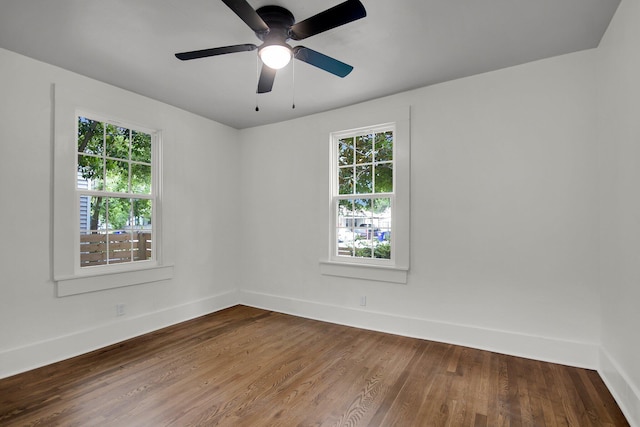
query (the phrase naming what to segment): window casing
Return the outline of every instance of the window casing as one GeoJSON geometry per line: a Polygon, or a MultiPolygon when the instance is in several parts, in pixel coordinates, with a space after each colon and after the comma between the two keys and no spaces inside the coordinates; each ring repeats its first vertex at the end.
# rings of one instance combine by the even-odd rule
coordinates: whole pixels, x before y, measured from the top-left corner
{"type": "MultiPolygon", "coordinates": [[[[164,258],[162,248],[162,137],[163,118],[158,112],[155,103],[132,93],[102,88],[90,89],[55,84],[51,86],[52,111],[53,161],[51,186],[52,196],[52,279],[55,295],[61,297],[143,284],[152,284],[171,279],[173,275],[173,265],[164,258]],[[104,212],[94,224],[100,224],[99,229],[115,231],[114,226],[130,233],[152,226],[152,242],[145,242],[147,259],[122,262],[111,256],[111,262],[84,267],[80,265],[80,224],[87,230],[91,221],[86,217],[90,210],[87,197],[97,197],[99,189],[107,192],[100,195],[126,200],[130,207],[137,213],[145,211],[143,215],[134,215],[132,220],[120,220],[120,226],[109,225],[104,212]],[[119,129],[131,139],[136,131],[151,136],[150,161],[148,149],[142,150],[147,158],[136,157],[141,153],[122,154],[118,150],[107,155],[97,151],[99,137],[95,140],[93,149],[81,150],[78,144],[79,116],[119,129]],[[106,160],[120,162],[120,171],[126,170],[127,179],[113,180],[104,172],[107,167],[104,162],[101,177],[79,175],[78,166],[84,166],[88,163],[106,160]],[[133,208],[132,202],[151,204],[151,213],[144,209],[133,208]],[[103,178],[102,188],[96,183],[85,178],[103,178]],[[148,178],[142,180],[143,184],[132,176],[147,176],[151,175],[150,186],[148,178]],[[152,172],[141,173],[140,167],[148,168],[150,163],[152,172]],[[115,181],[126,182],[126,193],[115,181]],[[79,218],[85,216],[84,225],[79,218]],[[81,196],[86,198],[81,204],[81,196]]],[[[125,246],[124,251],[132,255],[131,242],[116,241],[125,233],[114,233],[108,237],[114,237],[110,249],[115,249],[115,245],[125,246]]],[[[120,214],[127,209],[120,209],[120,214]]]]}

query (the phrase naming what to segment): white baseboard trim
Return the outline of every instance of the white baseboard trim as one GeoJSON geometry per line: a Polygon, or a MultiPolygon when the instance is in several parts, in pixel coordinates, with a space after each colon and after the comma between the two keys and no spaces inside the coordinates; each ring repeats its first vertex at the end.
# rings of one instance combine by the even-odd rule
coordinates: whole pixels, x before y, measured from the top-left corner
{"type": "MultiPolygon", "coordinates": [[[[598,369],[598,344],[574,342],[442,322],[338,306],[248,291],[232,291],[136,317],[126,318],[93,328],[19,347],[0,352],[0,379],[73,357],[150,332],[239,304],[270,310],[312,319],[399,335],[460,345],[511,355],[590,369],[598,369]]],[[[635,399],[627,406],[633,408],[639,397],[635,393],[635,399]]],[[[611,382],[615,388],[615,375],[610,374],[611,382]]]]}
{"type": "Polygon", "coordinates": [[[569,341],[521,334],[505,331],[486,329],[472,326],[447,323],[370,311],[365,309],[357,309],[330,305],[249,291],[239,291],[240,303],[250,306],[317,320],[405,336],[459,345],[543,361],[590,369],[596,369],[598,365],[598,344],[569,341]]]}
{"type": "Polygon", "coordinates": [[[629,378],[605,349],[600,347],[598,372],[621,409],[623,413],[632,427],[640,427],[640,390],[632,384],[629,378]]]}
{"type": "Polygon", "coordinates": [[[236,290],[228,292],[158,311],[130,318],[124,317],[107,324],[38,342],[21,347],[0,351],[0,378],[5,378],[23,372],[73,357],[172,325],[236,305],[240,299],[236,290]]]}

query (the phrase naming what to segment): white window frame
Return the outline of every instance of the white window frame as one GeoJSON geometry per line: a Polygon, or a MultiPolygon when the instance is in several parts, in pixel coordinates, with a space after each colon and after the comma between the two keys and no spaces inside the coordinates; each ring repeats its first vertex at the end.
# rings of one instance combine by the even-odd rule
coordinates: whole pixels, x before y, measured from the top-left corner
{"type": "MultiPolygon", "coordinates": [[[[152,225],[151,258],[147,260],[82,267],[80,263],[80,228],[76,226],[75,266],[74,271],[75,275],[81,275],[90,270],[89,274],[95,275],[108,273],[116,271],[127,271],[141,268],[157,266],[156,251],[162,249],[157,243],[157,233],[155,229],[155,223],[158,218],[156,214],[156,206],[158,205],[161,169],[160,156],[160,147],[161,135],[159,131],[141,127],[119,120],[94,114],[83,110],[77,110],[75,119],[76,123],[76,145],[77,147],[78,117],[84,117],[88,119],[98,121],[104,124],[109,124],[135,131],[141,132],[151,136],[151,169],[152,173],[151,194],[147,195],[131,193],[117,193],[105,191],[92,191],[76,187],[76,224],[80,225],[80,210],[81,196],[90,194],[103,195],[107,197],[148,199],[152,201],[152,225]]],[[[75,170],[77,171],[77,161],[79,152],[75,154],[75,170]]]]}
{"type": "Polygon", "coordinates": [[[347,262],[357,264],[362,264],[382,266],[391,266],[395,265],[395,225],[396,221],[394,219],[395,215],[396,163],[395,159],[396,153],[396,146],[395,142],[396,128],[395,123],[387,123],[374,126],[331,133],[331,157],[332,161],[331,168],[331,208],[333,213],[332,217],[331,230],[332,239],[333,243],[331,247],[330,259],[334,262],[347,262]],[[338,254],[336,242],[337,238],[337,205],[340,199],[359,199],[379,198],[391,198],[391,210],[392,214],[391,231],[391,259],[386,259],[367,257],[344,256],[338,254]],[[365,135],[378,133],[392,131],[394,138],[392,159],[393,165],[392,174],[393,188],[390,193],[376,193],[340,195],[338,173],[339,172],[338,161],[339,152],[338,147],[339,141],[343,139],[365,135]]]}
{"type": "Polygon", "coordinates": [[[162,138],[161,123],[151,109],[145,107],[146,100],[136,95],[118,91],[114,97],[59,85],[52,85],[53,157],[52,209],[53,247],[53,278],[56,288],[56,296],[61,297],[165,280],[173,278],[173,266],[163,262],[162,249],[162,138]],[[80,200],[77,182],[77,116],[82,116],[152,134],[152,190],[155,196],[152,214],[153,238],[152,259],[148,260],[81,268],[80,263],[80,200]]]}
{"type": "Polygon", "coordinates": [[[391,117],[396,120],[375,123],[346,130],[331,132],[329,139],[329,168],[330,174],[329,185],[328,258],[320,262],[320,272],[325,275],[397,283],[407,283],[409,267],[410,229],[410,109],[401,109],[391,117]],[[337,141],[342,138],[365,133],[374,133],[393,128],[394,135],[393,158],[394,163],[393,175],[392,214],[392,253],[390,259],[365,258],[345,256],[339,256],[336,252],[337,190],[338,186],[337,141]]]}

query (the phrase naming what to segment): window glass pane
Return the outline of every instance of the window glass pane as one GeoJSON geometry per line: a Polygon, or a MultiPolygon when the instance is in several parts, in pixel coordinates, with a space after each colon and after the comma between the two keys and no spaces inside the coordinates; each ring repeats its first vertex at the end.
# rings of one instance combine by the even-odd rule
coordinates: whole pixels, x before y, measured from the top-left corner
{"type": "Polygon", "coordinates": [[[353,214],[356,238],[370,238],[372,215],[372,199],[354,199],[353,214]]]}
{"type": "Polygon", "coordinates": [[[131,160],[142,162],[151,163],[151,135],[142,132],[132,131],[131,152],[131,160]]]}
{"type": "Polygon", "coordinates": [[[353,199],[354,210],[355,214],[362,214],[368,211],[370,211],[371,205],[371,199],[353,199]]]}
{"type": "Polygon", "coordinates": [[[375,148],[376,152],[375,156],[375,160],[380,162],[383,161],[389,161],[393,160],[393,131],[386,131],[388,132],[377,133],[375,137],[375,148]]]}
{"type": "Polygon", "coordinates": [[[121,232],[128,228],[132,210],[132,202],[130,198],[109,197],[108,202],[107,214],[108,230],[111,232],[121,232]]]}
{"type": "Polygon", "coordinates": [[[391,198],[378,198],[373,201],[373,223],[375,234],[373,243],[374,245],[374,251],[373,256],[376,258],[387,259],[391,258],[392,243],[391,236],[391,225],[392,215],[391,198]]]}
{"type": "Polygon", "coordinates": [[[151,194],[151,165],[134,164],[131,165],[131,192],[138,194],[151,194]]]}
{"type": "Polygon", "coordinates": [[[371,163],[373,160],[373,140],[371,135],[364,135],[356,137],[356,163],[360,164],[363,163],[371,163]]]}
{"type": "Polygon", "coordinates": [[[152,258],[152,236],[151,229],[147,230],[139,230],[135,232],[133,236],[134,240],[134,244],[133,251],[134,261],[138,261],[147,260],[152,258]]]}
{"type": "Polygon", "coordinates": [[[356,166],[356,178],[355,182],[356,186],[356,194],[365,194],[373,192],[373,186],[372,165],[367,165],[363,166],[356,166]]]}
{"type": "Polygon", "coordinates": [[[339,200],[337,208],[338,209],[337,216],[337,232],[336,236],[337,254],[343,256],[353,256],[354,244],[355,239],[354,226],[355,224],[353,216],[353,204],[352,200],[339,200]]]}
{"type": "Polygon", "coordinates": [[[132,210],[131,226],[136,230],[151,230],[152,206],[152,200],[146,199],[133,199],[132,210]]]}
{"type": "Polygon", "coordinates": [[[391,232],[388,230],[380,230],[378,233],[378,238],[375,243],[375,247],[373,253],[374,258],[391,259],[391,232]]]}
{"type": "Polygon", "coordinates": [[[82,189],[99,190],[104,190],[104,171],[102,158],[78,154],[78,179],[77,186],[82,189]]]}
{"type": "Polygon", "coordinates": [[[338,172],[339,176],[338,175],[339,194],[353,194],[354,183],[353,182],[353,167],[342,167],[344,168],[339,168],[338,172]]]}
{"type": "Polygon", "coordinates": [[[353,232],[349,230],[338,229],[338,241],[337,252],[336,252],[338,256],[354,256],[355,249],[354,244],[354,240],[350,239],[353,237],[353,232]]]}
{"type": "Polygon", "coordinates": [[[348,165],[352,165],[354,161],[354,155],[353,138],[343,139],[339,140],[338,153],[338,165],[341,166],[348,165]]]}
{"type": "Polygon", "coordinates": [[[133,245],[133,237],[131,232],[120,231],[109,233],[107,234],[108,240],[107,262],[110,264],[126,262],[132,261],[133,245]]]}
{"type": "Polygon", "coordinates": [[[104,151],[103,137],[104,129],[103,123],[82,117],[78,117],[78,131],[77,144],[79,153],[102,155],[104,151]]]}
{"type": "Polygon", "coordinates": [[[363,237],[359,237],[355,242],[354,257],[371,258],[373,244],[371,240],[363,237]]]}
{"type": "Polygon", "coordinates": [[[353,228],[345,227],[340,227],[337,231],[337,254],[341,256],[353,256],[354,254],[355,232],[354,234],[353,228]]]}
{"type": "Polygon", "coordinates": [[[106,161],[106,182],[105,187],[106,191],[117,192],[129,192],[129,163],[125,161],[112,160],[108,159],[106,161]]]}
{"type": "Polygon", "coordinates": [[[379,163],[375,165],[375,193],[392,192],[393,190],[393,163],[379,163]]]}
{"type": "Polygon", "coordinates": [[[90,197],[88,196],[80,196],[80,210],[79,214],[80,222],[80,230],[81,234],[84,233],[88,233],[90,230],[90,218],[91,214],[90,197]]]}
{"type": "Polygon", "coordinates": [[[152,226],[151,222],[152,214],[152,201],[144,199],[133,199],[133,206],[131,224],[131,228],[133,232],[134,244],[133,252],[135,261],[142,260],[151,259],[152,255],[152,226]]]}
{"type": "Polygon", "coordinates": [[[110,124],[106,124],[105,148],[107,157],[111,157],[125,159],[129,159],[129,130],[110,124]]]}
{"type": "Polygon", "coordinates": [[[360,258],[371,258],[371,249],[373,246],[373,242],[375,235],[375,230],[373,224],[373,199],[354,199],[354,215],[356,222],[356,226],[354,229],[355,235],[354,252],[354,256],[360,258]]]}
{"type": "Polygon", "coordinates": [[[80,196],[80,266],[83,267],[106,264],[107,239],[106,238],[106,200],[101,197],[80,196]]]}
{"type": "Polygon", "coordinates": [[[107,219],[108,229],[108,252],[107,257],[108,263],[118,263],[132,260],[132,236],[129,226],[132,208],[132,199],[112,197],[108,199],[107,219]]]}
{"type": "Polygon", "coordinates": [[[353,204],[352,200],[339,200],[338,206],[337,219],[337,227],[342,228],[354,228],[353,213],[353,204]]]}
{"type": "Polygon", "coordinates": [[[373,200],[373,212],[376,218],[381,218],[386,217],[391,218],[391,198],[377,198],[373,200]]]}
{"type": "Polygon", "coordinates": [[[89,203],[89,218],[88,216],[89,230],[91,232],[99,232],[97,231],[106,232],[107,216],[107,211],[106,198],[98,196],[89,197],[87,196],[89,203]]]}
{"type": "Polygon", "coordinates": [[[80,238],[80,266],[85,267],[106,264],[107,242],[106,235],[105,233],[92,233],[85,231],[81,231],[80,238]]]}

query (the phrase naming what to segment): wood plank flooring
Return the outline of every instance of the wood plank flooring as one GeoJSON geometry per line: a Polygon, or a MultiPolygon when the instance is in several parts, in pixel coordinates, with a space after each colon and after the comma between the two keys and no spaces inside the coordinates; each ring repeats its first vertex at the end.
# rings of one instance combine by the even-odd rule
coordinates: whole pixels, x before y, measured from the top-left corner
{"type": "Polygon", "coordinates": [[[243,306],[237,306],[71,359],[8,378],[0,380],[0,426],[42,425],[47,426],[441,426],[628,426],[625,418],[596,372],[435,342],[397,336],[315,321],[243,306]]]}

